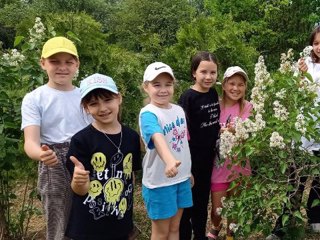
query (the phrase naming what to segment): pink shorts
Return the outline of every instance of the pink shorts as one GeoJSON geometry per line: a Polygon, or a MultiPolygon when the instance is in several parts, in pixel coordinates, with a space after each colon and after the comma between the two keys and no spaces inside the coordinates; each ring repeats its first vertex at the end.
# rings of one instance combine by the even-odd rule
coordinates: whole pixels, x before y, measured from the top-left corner
{"type": "Polygon", "coordinates": [[[211,183],[211,191],[214,192],[225,191],[229,188],[230,184],[230,182],[227,182],[223,183],[211,183]]]}

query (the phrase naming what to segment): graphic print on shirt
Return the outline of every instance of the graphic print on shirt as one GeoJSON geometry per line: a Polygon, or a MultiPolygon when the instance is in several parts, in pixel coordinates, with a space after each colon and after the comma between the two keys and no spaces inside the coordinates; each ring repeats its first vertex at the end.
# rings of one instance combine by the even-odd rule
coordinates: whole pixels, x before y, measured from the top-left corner
{"type": "Polygon", "coordinates": [[[205,111],[207,112],[209,117],[206,119],[210,119],[209,120],[200,124],[200,128],[202,128],[209,127],[218,123],[219,121],[218,117],[219,115],[218,109],[217,107],[219,104],[219,102],[214,102],[216,103],[205,104],[207,105],[201,105],[200,107],[200,111],[205,111]]]}
{"type": "Polygon", "coordinates": [[[165,125],[163,129],[163,132],[165,136],[168,134],[173,134],[169,143],[171,144],[171,149],[177,152],[181,152],[181,151],[183,147],[183,139],[186,135],[186,122],[184,118],[179,118],[178,115],[175,121],[165,125]]]}
{"type": "Polygon", "coordinates": [[[133,204],[132,195],[133,188],[132,181],[132,153],[128,153],[125,158],[121,152],[117,152],[108,160],[104,153],[100,152],[92,154],[91,163],[93,170],[93,175],[92,173],[88,195],[83,203],[83,204],[88,206],[90,212],[95,220],[111,215],[115,216],[119,219],[122,219],[125,215],[126,211],[131,209],[133,204]]]}

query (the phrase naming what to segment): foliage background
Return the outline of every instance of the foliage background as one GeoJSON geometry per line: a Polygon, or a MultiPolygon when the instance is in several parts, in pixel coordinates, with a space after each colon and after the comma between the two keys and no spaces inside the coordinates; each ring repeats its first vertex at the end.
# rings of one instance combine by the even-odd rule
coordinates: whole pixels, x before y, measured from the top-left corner
{"type": "MultiPolygon", "coordinates": [[[[26,196],[20,209],[14,213],[10,207],[15,195],[13,187],[17,179],[24,179],[33,185],[36,174],[36,164],[25,156],[22,147],[22,140],[20,108],[22,98],[29,91],[47,81],[38,64],[42,44],[54,34],[66,36],[74,41],[78,47],[81,64],[78,80],[97,71],[112,76],[119,87],[124,97],[122,117],[124,124],[137,129],[137,115],[142,105],[143,96],[140,91],[141,79],[145,68],[151,61],[164,61],[172,67],[179,82],[176,90],[175,98],[191,84],[189,73],[189,59],[198,50],[208,50],[215,53],[219,61],[219,80],[221,80],[224,70],[231,65],[238,65],[247,71],[250,79],[254,80],[254,66],[260,54],[264,57],[269,71],[274,72],[278,69],[280,54],[292,48],[297,55],[307,44],[309,35],[315,23],[320,21],[320,0],[275,0],[271,1],[257,0],[244,0],[240,1],[228,0],[110,0],[0,0],[0,54],[5,54],[16,48],[26,56],[24,64],[13,66],[6,65],[1,57],[0,64],[0,214],[0,240],[4,233],[11,239],[22,239],[27,235],[29,217],[38,211],[33,206],[34,192],[26,196]],[[40,17],[46,29],[45,37],[34,44],[27,43],[36,17],[40,17]]],[[[248,95],[248,99],[254,82],[250,81],[248,95]]],[[[266,225],[265,232],[270,231],[270,225],[266,225]]]]}

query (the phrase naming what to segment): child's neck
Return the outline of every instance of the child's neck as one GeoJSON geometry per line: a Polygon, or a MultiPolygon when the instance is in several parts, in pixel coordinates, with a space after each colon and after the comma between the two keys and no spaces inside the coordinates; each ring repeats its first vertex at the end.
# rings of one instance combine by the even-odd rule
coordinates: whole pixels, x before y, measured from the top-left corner
{"type": "Polygon", "coordinates": [[[240,102],[239,100],[225,99],[223,100],[222,101],[222,105],[225,107],[231,107],[240,102]]]}
{"type": "Polygon", "coordinates": [[[194,84],[191,88],[194,90],[198,92],[205,93],[209,92],[210,88],[203,88],[197,84],[194,84]]]}
{"type": "Polygon", "coordinates": [[[73,83],[62,85],[56,84],[50,81],[47,84],[48,87],[61,91],[71,91],[76,87],[71,84],[73,83]]]}
{"type": "Polygon", "coordinates": [[[119,121],[115,121],[111,123],[105,124],[95,121],[92,124],[92,126],[96,128],[98,130],[105,133],[112,134],[116,134],[120,132],[121,130],[121,123],[120,125],[119,121]]]}

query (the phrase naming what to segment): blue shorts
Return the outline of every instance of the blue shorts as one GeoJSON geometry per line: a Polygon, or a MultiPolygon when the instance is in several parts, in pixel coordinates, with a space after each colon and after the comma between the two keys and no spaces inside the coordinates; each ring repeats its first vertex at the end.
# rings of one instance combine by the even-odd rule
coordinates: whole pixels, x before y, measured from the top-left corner
{"type": "Polygon", "coordinates": [[[147,211],[148,215],[151,220],[167,219],[172,217],[176,215],[178,209],[191,207],[193,205],[192,198],[191,184],[190,179],[186,180],[186,181],[169,186],[162,187],[151,189],[148,188],[143,185],[142,188],[142,194],[147,211]]]}

